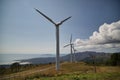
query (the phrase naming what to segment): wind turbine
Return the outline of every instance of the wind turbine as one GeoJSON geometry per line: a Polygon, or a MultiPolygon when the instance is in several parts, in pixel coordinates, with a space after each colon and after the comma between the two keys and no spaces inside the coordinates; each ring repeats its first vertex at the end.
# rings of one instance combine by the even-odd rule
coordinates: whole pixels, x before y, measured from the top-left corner
{"type": "Polygon", "coordinates": [[[59,26],[61,25],[66,21],[71,18],[71,16],[65,19],[58,23],[56,23],[50,18],[41,12],[37,9],[35,9],[35,10],[48,20],[53,24],[55,25],[56,29],[56,70],[58,71],[60,68],[60,64],[59,66],[60,61],[59,56],[60,53],[59,48],[59,26]]]}
{"type": "Polygon", "coordinates": [[[72,50],[73,46],[72,39],[72,35],[71,33],[70,41],[71,42],[63,47],[65,47],[70,46],[71,58],[71,60],[69,61],[73,62],[73,51],[72,50]]]}
{"type": "Polygon", "coordinates": [[[76,59],[75,54],[77,50],[74,48],[74,43],[73,46],[72,46],[74,54],[73,53],[74,57],[73,60],[74,58],[74,62],[76,62],[76,59]]]}

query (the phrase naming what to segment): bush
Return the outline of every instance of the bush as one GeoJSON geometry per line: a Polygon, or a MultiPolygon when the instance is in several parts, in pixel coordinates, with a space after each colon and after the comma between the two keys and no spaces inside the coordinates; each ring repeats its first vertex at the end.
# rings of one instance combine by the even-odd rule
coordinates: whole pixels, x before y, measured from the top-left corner
{"type": "Polygon", "coordinates": [[[115,53],[111,55],[111,65],[114,66],[120,65],[120,53],[115,53]]]}
{"type": "Polygon", "coordinates": [[[0,66],[0,75],[4,75],[6,72],[6,68],[2,66],[1,68],[0,66]]]}
{"type": "Polygon", "coordinates": [[[20,65],[17,61],[16,63],[14,63],[10,66],[11,70],[11,72],[19,72],[20,70],[20,65]]]}

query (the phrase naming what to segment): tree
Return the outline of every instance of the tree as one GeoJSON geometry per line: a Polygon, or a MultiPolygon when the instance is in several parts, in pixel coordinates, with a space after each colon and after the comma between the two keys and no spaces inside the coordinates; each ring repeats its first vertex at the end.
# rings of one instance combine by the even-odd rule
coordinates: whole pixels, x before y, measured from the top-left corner
{"type": "Polygon", "coordinates": [[[0,75],[4,75],[6,72],[6,68],[2,66],[0,66],[0,75]]]}
{"type": "Polygon", "coordinates": [[[114,66],[120,65],[120,53],[115,53],[111,55],[111,65],[114,66]]]}
{"type": "Polygon", "coordinates": [[[14,63],[10,66],[12,67],[10,67],[12,72],[16,72],[20,71],[20,64],[17,62],[14,63]]]}

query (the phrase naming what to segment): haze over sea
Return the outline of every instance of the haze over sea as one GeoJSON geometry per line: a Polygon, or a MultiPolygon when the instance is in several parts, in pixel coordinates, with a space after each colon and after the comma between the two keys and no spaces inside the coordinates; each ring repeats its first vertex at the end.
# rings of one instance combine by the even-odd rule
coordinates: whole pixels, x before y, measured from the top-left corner
{"type": "Polygon", "coordinates": [[[34,58],[47,57],[55,57],[55,54],[0,54],[0,65],[4,65],[11,64],[18,61],[15,60],[29,59],[34,58]]]}

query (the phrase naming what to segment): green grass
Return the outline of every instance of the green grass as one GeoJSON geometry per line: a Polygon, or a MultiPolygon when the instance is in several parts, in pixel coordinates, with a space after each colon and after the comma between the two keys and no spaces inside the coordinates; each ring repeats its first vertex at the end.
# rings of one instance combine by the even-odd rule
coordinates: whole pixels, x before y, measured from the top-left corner
{"type": "Polygon", "coordinates": [[[26,80],[120,80],[120,73],[100,73],[94,74],[96,73],[85,73],[87,74],[83,73],[85,74],[77,73],[73,73],[75,74],[66,74],[58,76],[51,77],[47,77],[43,76],[45,77],[40,76],[40,75],[34,78],[29,78],[26,80]]]}
{"type": "Polygon", "coordinates": [[[41,73],[32,75],[33,76],[26,77],[26,80],[120,80],[120,67],[104,66],[97,66],[97,73],[94,72],[94,67],[81,62],[77,63],[63,63],[61,66],[61,70],[58,72],[53,69],[48,70],[41,73]]]}
{"type": "Polygon", "coordinates": [[[97,66],[97,73],[94,72],[94,67],[92,65],[88,65],[82,62],[74,63],[65,62],[61,64],[61,68],[60,71],[56,71],[55,68],[56,67],[53,67],[44,71],[38,72],[33,74],[25,75],[28,73],[32,73],[30,72],[37,71],[43,69],[45,69],[49,67],[54,66],[54,64],[50,65],[45,65],[36,67],[33,69],[28,70],[12,74],[10,75],[14,75],[18,74],[21,76],[17,77],[15,77],[7,80],[120,80],[120,67],[116,66],[117,67],[109,66],[97,66]]]}

